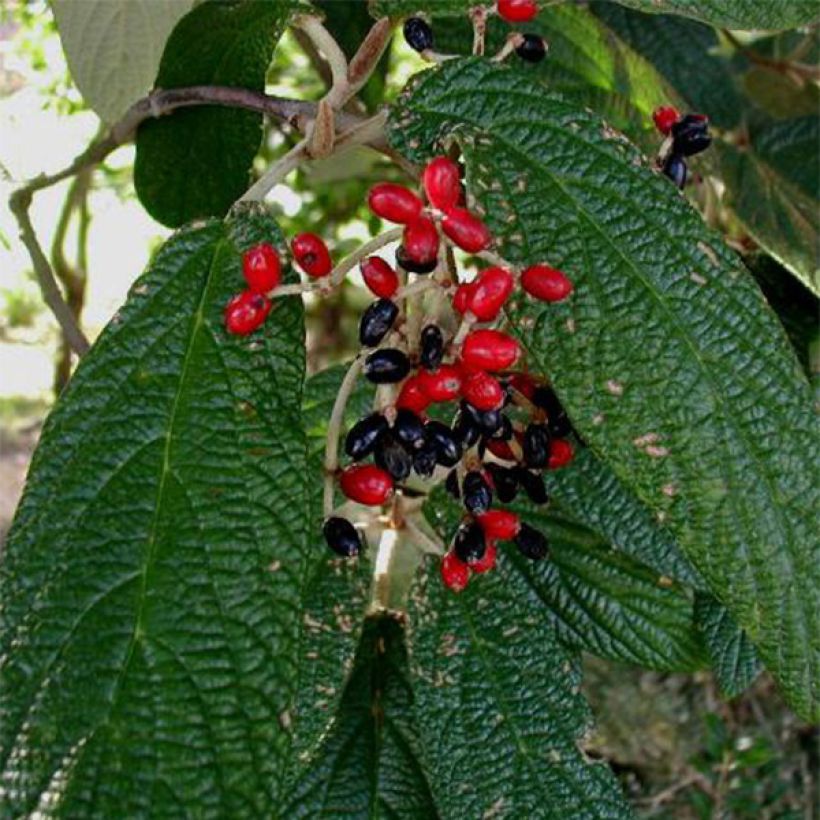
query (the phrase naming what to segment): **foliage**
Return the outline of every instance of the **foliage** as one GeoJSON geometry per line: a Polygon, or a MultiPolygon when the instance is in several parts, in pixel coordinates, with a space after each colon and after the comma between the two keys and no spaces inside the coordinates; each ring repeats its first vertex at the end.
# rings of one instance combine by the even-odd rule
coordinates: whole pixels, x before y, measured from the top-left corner
{"type": "MultiPolygon", "coordinates": [[[[376,19],[422,12],[433,24],[437,48],[454,57],[416,74],[398,94],[391,85],[396,49],[373,61],[370,79],[339,115],[334,145],[318,143],[311,118],[272,117],[266,133],[262,111],[211,105],[186,107],[139,124],[134,187],[148,213],[178,231],[160,248],[123,307],[81,363],[46,425],[0,565],[0,790],[10,815],[247,817],[629,817],[632,811],[608,766],[587,756],[593,719],[581,687],[581,653],[661,672],[711,669],[724,697],[740,695],[765,667],[800,718],[820,718],[820,578],[813,536],[820,454],[811,398],[818,370],[818,193],[816,36],[795,29],[817,21],[814,2],[649,0],[550,5],[522,29],[551,41],[551,55],[539,65],[475,56],[468,0],[300,3],[296,0],[165,0],[159,4],[54,0],[54,13],[75,82],[88,105],[110,126],[151,87],[226,86],[261,94],[301,42],[308,58],[302,111],[313,111],[320,77],[333,99],[339,56],[326,42],[318,48],[302,15],[317,11],[348,61],[376,19]],[[524,345],[531,372],[549,379],[573,422],[576,459],[548,477],[549,507],[517,501],[510,507],[548,535],[552,558],[535,564],[504,544],[497,567],[458,596],[443,587],[430,545],[449,541],[462,513],[440,486],[419,485],[426,522],[391,507],[367,523],[365,555],[351,562],[329,557],[320,533],[334,491],[323,497],[325,443],[370,411],[375,390],[360,382],[332,424],[349,362],[306,377],[307,363],[343,360],[353,337],[350,307],[366,304],[363,292],[349,283],[328,303],[279,297],[263,330],[245,338],[226,334],[222,310],[241,284],[242,251],[263,240],[279,248],[289,287],[299,281],[284,238],[307,228],[327,236],[336,262],[359,247],[349,223],[383,229],[363,208],[366,188],[378,179],[408,180],[428,158],[445,152],[464,161],[467,205],[485,219],[504,263],[520,268],[544,260],[565,270],[575,286],[572,299],[549,306],[514,296],[503,319],[524,345]],[[682,197],[650,158],[663,140],[652,130],[651,111],[665,103],[710,115],[714,150],[692,161],[694,183],[682,197]],[[268,175],[288,152],[303,206],[289,215],[238,201],[263,165],[268,175]],[[375,129],[366,149],[336,151],[347,121],[375,129]],[[288,25],[296,39],[278,44],[288,25]]],[[[760,739],[741,749],[718,721],[708,724],[709,744],[690,764],[704,787],[693,810],[739,812],[780,802],[776,748],[760,739]],[[723,788],[730,766],[744,772],[737,788],[723,788]]],[[[503,48],[512,28],[493,17],[485,33],[488,56],[503,48]]],[[[417,307],[429,317],[442,313],[430,299],[417,307]]]]}

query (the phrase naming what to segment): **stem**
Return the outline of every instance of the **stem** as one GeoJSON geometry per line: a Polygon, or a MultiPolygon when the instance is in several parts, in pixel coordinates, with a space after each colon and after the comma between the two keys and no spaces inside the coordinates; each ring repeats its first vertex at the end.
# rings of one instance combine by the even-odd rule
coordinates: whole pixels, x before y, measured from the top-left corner
{"type": "Polygon", "coordinates": [[[742,43],[731,31],[724,29],[723,33],[727,40],[742,54],[753,63],[766,67],[788,76],[792,75],[802,81],[820,81],[820,67],[815,66],[789,60],[772,59],[762,55],[742,43]]]}
{"type": "Polygon", "coordinates": [[[284,155],[270,166],[260,178],[239,198],[238,203],[247,202],[261,202],[273,187],[299,165],[302,160],[306,158],[307,154],[308,138],[301,140],[284,155]]]}
{"type": "Polygon", "coordinates": [[[333,270],[329,278],[331,286],[336,287],[342,282],[349,271],[361,260],[390,243],[400,239],[404,229],[400,227],[384,232],[361,246],[338,264],[333,270]]]}
{"type": "Polygon", "coordinates": [[[335,472],[338,467],[338,448],[340,434],[347,402],[354,388],[358,377],[364,363],[364,358],[360,354],[351,364],[340,386],[332,411],[327,433],[324,463],[325,474],[323,506],[324,516],[327,517],[332,513],[335,472]]]}
{"type": "Polygon", "coordinates": [[[417,514],[405,518],[404,522],[404,526],[422,552],[435,555],[442,556],[445,552],[445,548],[442,542],[436,538],[427,535],[415,522],[417,514]]]}

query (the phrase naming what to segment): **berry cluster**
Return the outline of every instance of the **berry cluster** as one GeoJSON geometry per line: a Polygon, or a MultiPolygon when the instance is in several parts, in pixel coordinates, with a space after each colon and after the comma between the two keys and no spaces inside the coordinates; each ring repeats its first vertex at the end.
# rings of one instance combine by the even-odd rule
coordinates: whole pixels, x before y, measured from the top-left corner
{"type": "Polygon", "coordinates": [[[703,152],[710,146],[709,121],[705,115],[697,113],[690,113],[683,116],[672,106],[663,106],[656,109],[653,114],[653,120],[657,130],[667,138],[661,153],[660,161],[663,173],[673,181],[681,190],[685,185],[688,171],[685,158],[703,152]]]}
{"type": "MultiPolygon", "coordinates": [[[[537,16],[539,9],[536,0],[498,0],[496,5],[486,10],[488,14],[494,12],[502,19],[512,24],[529,22],[537,16]]],[[[434,38],[431,26],[422,18],[414,17],[406,20],[403,29],[405,39],[409,46],[421,54],[431,53],[434,47],[434,38]]],[[[513,47],[517,55],[526,62],[539,63],[546,55],[548,46],[544,38],[532,33],[517,33],[512,36],[513,47]]]]}
{"type": "MultiPolygon", "coordinates": [[[[573,286],[562,272],[541,262],[517,272],[505,264],[491,264],[469,282],[454,281],[450,264],[452,248],[500,261],[487,251],[493,238],[484,222],[466,207],[459,165],[443,155],[430,161],[421,176],[426,202],[408,187],[380,182],[369,191],[368,206],[380,218],[401,225],[401,243],[396,252],[397,270],[380,256],[368,256],[360,262],[361,277],[376,298],[363,313],[359,327],[363,377],[379,387],[376,410],[362,418],[348,431],[343,448],[351,463],[336,473],[340,490],[352,502],[371,507],[384,505],[398,494],[416,494],[408,480],[421,483],[444,479],[449,492],[463,500],[465,515],[442,565],[443,580],[451,589],[462,590],[471,572],[486,572],[495,564],[496,540],[513,539],[525,556],[535,560],[547,554],[546,538],[508,511],[492,508],[493,499],[509,504],[521,487],[536,504],[548,501],[541,471],[563,467],[573,457],[569,421],[552,389],[518,369],[522,354],[518,341],[499,328],[488,326],[499,321],[504,305],[517,287],[538,300],[555,303],[570,295],[573,286]],[[407,294],[426,289],[440,296],[422,316],[418,306],[413,317],[401,308],[407,294]]],[[[339,514],[326,519],[323,532],[329,547],[342,556],[356,556],[363,546],[355,526],[339,514]]]]}

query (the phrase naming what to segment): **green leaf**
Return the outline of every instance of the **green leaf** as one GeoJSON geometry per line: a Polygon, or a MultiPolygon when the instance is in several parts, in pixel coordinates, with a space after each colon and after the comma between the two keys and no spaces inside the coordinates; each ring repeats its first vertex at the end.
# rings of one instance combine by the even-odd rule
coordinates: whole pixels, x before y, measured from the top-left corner
{"type": "Polygon", "coordinates": [[[815,22],[820,16],[816,3],[812,0],[734,0],[613,0],[618,3],[644,12],[677,14],[696,19],[714,26],[738,29],[762,29],[777,30],[793,28],[815,22]]]}
{"type": "Polygon", "coordinates": [[[529,351],[533,368],[549,373],[577,428],[626,485],[660,518],[717,596],[749,634],[795,709],[806,717],[820,713],[820,568],[812,553],[814,526],[810,512],[816,505],[820,456],[808,385],[781,329],[745,269],[664,178],[651,172],[630,145],[607,130],[597,118],[523,80],[518,73],[477,60],[455,60],[417,77],[390,119],[392,144],[414,161],[423,161],[448,134],[459,138],[467,164],[467,186],[497,237],[498,250],[514,264],[546,260],[566,270],[576,287],[572,300],[547,307],[520,300],[514,325],[529,351]]]}
{"type": "Polygon", "coordinates": [[[304,760],[288,806],[283,815],[290,818],[343,818],[405,817],[435,820],[439,817],[431,792],[413,714],[414,697],[409,678],[403,629],[397,621],[385,617],[366,621],[353,671],[345,685],[341,705],[320,749],[304,760]]]}
{"type": "Polygon", "coordinates": [[[753,645],[744,631],[738,627],[726,608],[710,595],[698,592],[695,601],[695,616],[699,627],[703,632],[707,648],[711,658],[715,676],[721,691],[725,697],[730,698],[737,696],[747,689],[763,669],[753,645]]]}
{"type": "Polygon", "coordinates": [[[282,242],[278,229],[267,216],[248,214],[225,223],[210,221],[179,231],[162,248],[121,309],[88,354],[46,423],[0,566],[0,688],[4,693],[0,723],[0,760],[6,812],[18,816],[44,811],[69,816],[217,815],[272,816],[278,804],[290,742],[286,731],[297,671],[300,595],[308,564],[306,443],[301,423],[304,352],[303,309],[298,298],[279,301],[262,331],[246,338],[228,337],[223,330],[223,305],[241,284],[241,250],[259,241],[282,242]]]}
{"type": "MultiPolygon", "coordinates": [[[[259,148],[263,132],[263,114],[214,106],[181,109],[164,118],[145,122],[138,131],[134,178],[138,197],[148,212],[161,223],[174,227],[196,218],[223,215],[247,188],[253,160],[259,148]]],[[[292,0],[208,0],[197,7],[180,21],[168,39],[155,83],[157,88],[170,88],[195,85],[222,85],[264,91],[265,73],[277,42],[295,4],[292,0]]]]}
{"type": "Polygon", "coordinates": [[[790,120],[750,124],[746,143],[739,145],[719,144],[721,168],[727,189],[727,202],[751,236],[816,294],[820,296],[820,214],[817,207],[817,200],[820,193],[820,159],[816,148],[820,139],[820,118],[816,115],[790,120]]]}
{"type": "Polygon", "coordinates": [[[608,767],[589,761],[578,747],[592,722],[588,707],[579,692],[580,677],[575,658],[557,641],[548,615],[522,576],[504,559],[495,572],[475,578],[459,596],[445,589],[438,576],[436,565],[430,562],[411,597],[409,647],[420,739],[429,765],[431,786],[443,817],[566,818],[615,818],[632,816],[608,767]]]}
{"type": "Polygon", "coordinates": [[[129,106],[148,93],[155,77],[164,45],[176,22],[191,9],[195,0],[131,0],[121,3],[104,0],[50,0],[72,78],[87,104],[108,124],[113,124],[125,113],[129,106]]]}
{"type": "Polygon", "coordinates": [[[472,0],[435,0],[431,3],[425,3],[418,0],[368,0],[368,6],[372,17],[377,18],[387,17],[396,18],[420,15],[427,18],[432,17],[451,17],[467,15],[470,9],[477,4],[472,0]]]}

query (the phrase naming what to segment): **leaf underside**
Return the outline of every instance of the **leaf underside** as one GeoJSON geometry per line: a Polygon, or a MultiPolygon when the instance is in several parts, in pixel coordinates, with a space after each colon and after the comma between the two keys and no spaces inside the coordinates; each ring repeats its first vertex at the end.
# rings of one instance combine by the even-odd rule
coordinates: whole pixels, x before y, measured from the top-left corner
{"type": "Polygon", "coordinates": [[[537,368],[550,375],[578,430],[626,486],[657,514],[716,595],[753,640],[795,709],[805,717],[817,715],[820,680],[819,577],[812,550],[814,528],[810,511],[816,508],[818,448],[809,387],[781,329],[746,270],[665,179],[652,173],[632,147],[595,117],[523,80],[518,73],[473,59],[455,60],[416,77],[393,112],[390,137],[395,147],[414,161],[423,162],[449,134],[460,140],[467,165],[467,186],[498,239],[498,251],[513,263],[549,262],[565,270],[576,286],[572,299],[545,308],[520,299],[514,309],[515,327],[537,368]]]}

